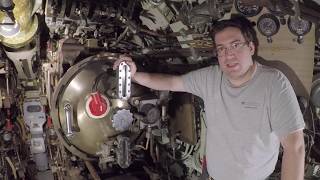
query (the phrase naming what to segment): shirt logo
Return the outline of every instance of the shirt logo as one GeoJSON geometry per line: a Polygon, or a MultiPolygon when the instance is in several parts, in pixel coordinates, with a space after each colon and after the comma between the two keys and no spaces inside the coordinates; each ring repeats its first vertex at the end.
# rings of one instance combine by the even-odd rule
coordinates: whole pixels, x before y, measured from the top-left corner
{"type": "Polygon", "coordinates": [[[244,108],[248,108],[257,109],[259,107],[259,103],[255,102],[250,102],[246,101],[248,102],[242,101],[241,104],[242,104],[244,108]]]}

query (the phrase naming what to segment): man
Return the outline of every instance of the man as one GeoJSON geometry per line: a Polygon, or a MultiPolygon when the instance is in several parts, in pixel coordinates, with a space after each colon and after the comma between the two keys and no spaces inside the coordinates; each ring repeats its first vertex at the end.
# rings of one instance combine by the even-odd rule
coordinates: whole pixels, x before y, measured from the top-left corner
{"type": "Polygon", "coordinates": [[[242,17],[236,17],[229,20],[223,20],[216,23],[212,34],[219,63],[219,66],[212,66],[191,72],[181,76],[136,72],[136,66],[130,57],[122,56],[114,65],[115,70],[121,61],[126,61],[132,70],[132,77],[138,83],[153,89],[187,92],[192,93],[202,98],[205,104],[207,129],[207,143],[206,148],[208,174],[216,180],[264,180],[274,171],[278,156],[280,143],[283,149],[281,180],[302,180],[304,175],[304,142],[303,135],[304,121],[292,87],[286,77],[278,70],[259,64],[252,59],[258,44],[255,32],[250,22],[242,17]]]}

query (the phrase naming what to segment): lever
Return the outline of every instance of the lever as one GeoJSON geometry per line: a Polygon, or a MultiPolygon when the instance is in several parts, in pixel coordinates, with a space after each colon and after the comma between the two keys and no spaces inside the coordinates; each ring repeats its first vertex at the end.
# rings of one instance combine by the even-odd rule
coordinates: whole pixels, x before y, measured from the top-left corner
{"type": "Polygon", "coordinates": [[[66,116],[66,127],[67,133],[66,131],[66,136],[69,137],[73,136],[73,132],[72,128],[73,124],[73,114],[72,116],[73,111],[72,106],[68,103],[64,105],[64,108],[66,116]]]}
{"type": "Polygon", "coordinates": [[[130,97],[131,93],[131,71],[130,66],[128,66],[125,62],[121,62],[118,69],[117,73],[118,83],[117,91],[118,97],[119,99],[126,100],[130,97]]]}

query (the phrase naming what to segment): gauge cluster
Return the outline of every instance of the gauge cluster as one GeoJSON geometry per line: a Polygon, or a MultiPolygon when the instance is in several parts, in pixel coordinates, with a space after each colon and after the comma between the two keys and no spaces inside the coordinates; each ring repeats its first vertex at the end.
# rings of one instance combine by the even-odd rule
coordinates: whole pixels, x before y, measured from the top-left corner
{"type": "Polygon", "coordinates": [[[249,1],[243,0],[235,0],[235,8],[239,14],[249,17],[259,16],[256,23],[258,31],[264,36],[266,36],[269,43],[273,43],[272,36],[278,33],[281,25],[287,24],[289,30],[293,35],[297,36],[296,40],[299,44],[303,43],[303,36],[310,32],[313,23],[318,24],[319,22],[313,18],[308,15],[303,16],[299,17],[299,14],[304,15],[303,9],[301,10],[296,10],[300,6],[304,7],[303,5],[299,5],[299,3],[293,3],[289,1],[271,1],[265,4],[261,3],[259,4],[255,4],[249,1]],[[261,12],[264,7],[268,10],[268,13],[261,13],[261,12]]]}

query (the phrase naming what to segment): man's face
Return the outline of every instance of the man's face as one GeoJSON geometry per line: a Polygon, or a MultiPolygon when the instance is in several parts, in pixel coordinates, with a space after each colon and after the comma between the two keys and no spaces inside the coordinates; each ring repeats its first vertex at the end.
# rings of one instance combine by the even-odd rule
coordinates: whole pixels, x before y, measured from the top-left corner
{"type": "Polygon", "coordinates": [[[223,30],[215,35],[215,41],[219,64],[221,69],[227,76],[231,80],[240,80],[248,76],[246,76],[250,71],[249,70],[253,67],[253,63],[252,56],[254,53],[255,47],[252,42],[247,42],[241,33],[240,29],[233,27],[228,27],[223,30]]]}

